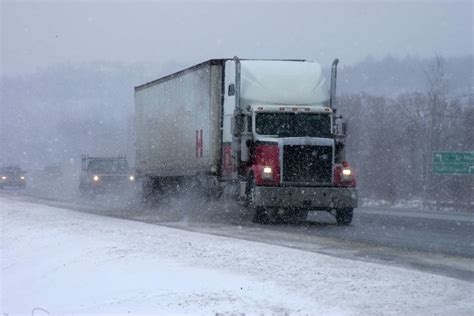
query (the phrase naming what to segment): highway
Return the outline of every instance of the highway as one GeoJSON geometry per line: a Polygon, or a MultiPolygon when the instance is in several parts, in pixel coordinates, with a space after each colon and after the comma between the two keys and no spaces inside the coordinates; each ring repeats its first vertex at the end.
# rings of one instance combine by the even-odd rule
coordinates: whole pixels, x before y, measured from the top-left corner
{"type": "Polygon", "coordinates": [[[170,200],[159,207],[144,208],[121,198],[109,196],[99,197],[94,201],[85,201],[77,198],[64,200],[39,198],[26,191],[5,191],[0,193],[1,197],[54,206],[104,216],[109,216],[191,231],[273,244],[355,260],[376,262],[430,272],[455,278],[474,282],[474,213],[462,212],[433,212],[410,209],[397,209],[366,207],[359,208],[355,211],[353,223],[349,226],[338,226],[330,214],[318,212],[309,214],[307,221],[298,224],[286,225],[259,225],[251,222],[252,215],[242,207],[232,202],[208,202],[198,198],[170,200]]]}

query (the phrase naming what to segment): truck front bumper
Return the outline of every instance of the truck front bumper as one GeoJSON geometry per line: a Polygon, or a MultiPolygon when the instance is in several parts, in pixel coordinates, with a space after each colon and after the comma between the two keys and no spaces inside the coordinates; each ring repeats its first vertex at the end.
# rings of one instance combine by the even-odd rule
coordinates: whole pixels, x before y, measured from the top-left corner
{"type": "Polygon", "coordinates": [[[335,187],[273,187],[257,186],[255,189],[255,205],[265,207],[285,207],[327,210],[334,208],[357,208],[358,202],[357,189],[353,188],[335,187]]]}
{"type": "Polygon", "coordinates": [[[0,187],[26,187],[26,181],[24,180],[0,180],[0,187]]]}

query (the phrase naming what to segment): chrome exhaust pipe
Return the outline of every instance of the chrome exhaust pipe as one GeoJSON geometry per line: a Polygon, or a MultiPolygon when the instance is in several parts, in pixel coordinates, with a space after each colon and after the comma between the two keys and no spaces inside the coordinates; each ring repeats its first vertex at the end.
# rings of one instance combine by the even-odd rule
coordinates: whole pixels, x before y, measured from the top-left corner
{"type": "Polygon", "coordinates": [[[233,116],[232,139],[232,145],[231,143],[233,162],[233,170],[232,175],[234,179],[238,179],[239,174],[238,173],[241,162],[241,150],[242,134],[242,122],[240,102],[241,78],[241,64],[239,58],[235,55],[233,59],[235,64],[235,106],[233,116]]]}
{"type": "Polygon", "coordinates": [[[329,107],[332,108],[334,107],[336,99],[336,90],[337,70],[337,66],[339,61],[340,60],[336,58],[333,62],[332,64],[331,71],[331,77],[330,96],[329,107]]]}
{"type": "Polygon", "coordinates": [[[241,111],[240,104],[240,100],[241,80],[241,66],[239,58],[235,55],[233,59],[235,63],[235,109],[239,112],[241,111]]]}

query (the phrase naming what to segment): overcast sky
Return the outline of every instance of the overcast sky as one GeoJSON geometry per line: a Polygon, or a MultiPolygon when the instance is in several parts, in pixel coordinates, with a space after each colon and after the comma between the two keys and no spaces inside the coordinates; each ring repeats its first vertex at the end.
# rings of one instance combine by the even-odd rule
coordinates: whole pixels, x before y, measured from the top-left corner
{"type": "Polygon", "coordinates": [[[16,2],[1,0],[1,33],[2,73],[8,75],[29,73],[56,63],[93,61],[146,62],[160,63],[173,60],[181,64],[192,63],[214,58],[238,56],[249,58],[299,58],[316,60],[328,65],[334,57],[339,57],[346,64],[357,62],[369,54],[379,59],[387,55],[402,57],[406,55],[429,56],[436,54],[447,56],[459,56],[473,53],[473,2],[438,1],[384,2],[365,1],[309,2],[239,2],[235,1],[193,2],[152,1],[137,3],[125,1],[77,2],[16,2]]]}

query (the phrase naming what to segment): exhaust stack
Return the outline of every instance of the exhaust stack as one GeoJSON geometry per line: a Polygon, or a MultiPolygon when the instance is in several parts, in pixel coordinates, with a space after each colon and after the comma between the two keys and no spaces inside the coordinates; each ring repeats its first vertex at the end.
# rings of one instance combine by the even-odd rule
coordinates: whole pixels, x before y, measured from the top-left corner
{"type": "Polygon", "coordinates": [[[240,112],[241,108],[240,107],[240,100],[241,80],[241,66],[239,58],[235,55],[233,59],[234,60],[236,69],[235,70],[235,109],[240,112]]]}
{"type": "Polygon", "coordinates": [[[335,104],[336,98],[336,90],[337,70],[337,66],[339,61],[340,60],[336,58],[333,62],[332,64],[331,71],[331,78],[330,95],[330,99],[329,104],[330,108],[333,108],[335,104]]]}
{"type": "Polygon", "coordinates": [[[243,121],[241,108],[240,105],[241,76],[241,66],[239,58],[236,55],[233,59],[235,64],[235,105],[233,117],[232,136],[232,142],[231,146],[232,150],[232,158],[233,170],[232,175],[234,179],[238,178],[239,173],[238,173],[241,162],[241,157],[242,135],[242,125],[243,121]]]}

